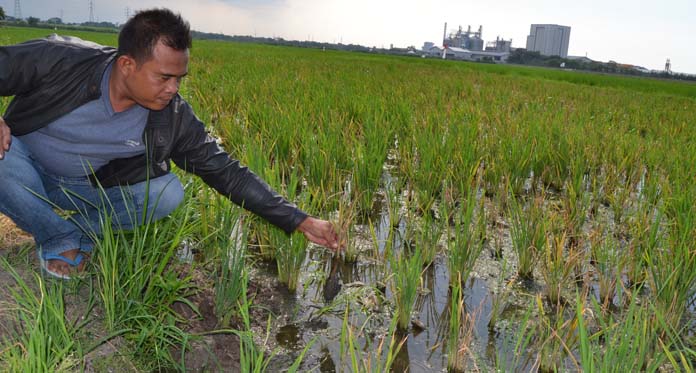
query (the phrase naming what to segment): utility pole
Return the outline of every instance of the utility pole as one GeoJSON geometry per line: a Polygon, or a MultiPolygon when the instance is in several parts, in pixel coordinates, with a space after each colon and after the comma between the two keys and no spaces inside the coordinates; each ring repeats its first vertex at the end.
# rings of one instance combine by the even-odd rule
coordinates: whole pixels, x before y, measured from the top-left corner
{"type": "Polygon", "coordinates": [[[14,15],[15,19],[20,20],[22,19],[21,9],[20,0],[15,0],[14,5],[14,15]]]}

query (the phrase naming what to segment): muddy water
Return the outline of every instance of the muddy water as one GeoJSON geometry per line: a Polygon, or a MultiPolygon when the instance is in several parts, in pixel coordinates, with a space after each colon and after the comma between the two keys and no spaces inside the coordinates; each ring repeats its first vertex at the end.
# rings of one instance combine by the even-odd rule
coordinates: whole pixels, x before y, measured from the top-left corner
{"type": "MultiPolygon", "coordinates": [[[[278,311],[278,318],[272,328],[272,348],[277,347],[279,352],[273,360],[272,369],[287,368],[308,344],[315,341],[303,359],[302,370],[317,369],[321,372],[348,371],[350,356],[341,357],[340,346],[341,330],[346,308],[350,309],[349,322],[361,345],[364,355],[376,350],[382,338],[387,332],[393,313],[391,289],[382,285],[388,282],[389,269],[370,260],[371,253],[365,253],[357,263],[350,264],[333,258],[324,250],[313,248],[307,256],[296,295],[282,292],[274,306],[278,311]]],[[[413,313],[414,325],[408,330],[407,340],[394,361],[393,371],[428,372],[447,370],[446,343],[450,313],[449,274],[445,256],[440,255],[423,273],[422,284],[413,313]]],[[[515,305],[514,299],[509,305],[500,326],[489,330],[491,304],[490,293],[495,291],[501,275],[501,260],[490,255],[491,249],[485,249],[464,289],[466,309],[474,318],[473,338],[467,354],[471,369],[486,371],[493,369],[498,356],[508,356],[511,348],[510,339],[515,331],[507,330],[524,311],[524,307],[515,305]]],[[[277,277],[273,263],[258,264],[257,276],[277,277]]],[[[367,226],[357,226],[358,239],[364,242],[365,250],[372,250],[367,226]]],[[[383,213],[377,234],[384,239],[390,223],[383,213]]],[[[512,255],[509,247],[503,247],[504,257],[512,255]]],[[[394,239],[395,248],[401,245],[398,233],[394,239]]]]}

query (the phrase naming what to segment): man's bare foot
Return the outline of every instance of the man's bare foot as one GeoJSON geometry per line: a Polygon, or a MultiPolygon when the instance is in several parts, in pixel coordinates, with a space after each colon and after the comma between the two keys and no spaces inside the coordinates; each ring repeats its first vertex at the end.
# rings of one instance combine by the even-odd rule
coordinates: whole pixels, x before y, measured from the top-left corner
{"type": "MultiPolygon", "coordinates": [[[[73,267],[64,261],[62,261],[59,259],[50,259],[46,261],[46,265],[49,270],[58,274],[65,276],[70,276],[70,275],[84,271],[85,263],[87,256],[83,252],[84,258],[77,267],[73,267]]],[[[79,249],[73,249],[60,253],[60,255],[66,258],[71,260],[75,260],[80,251],[79,249]]]]}

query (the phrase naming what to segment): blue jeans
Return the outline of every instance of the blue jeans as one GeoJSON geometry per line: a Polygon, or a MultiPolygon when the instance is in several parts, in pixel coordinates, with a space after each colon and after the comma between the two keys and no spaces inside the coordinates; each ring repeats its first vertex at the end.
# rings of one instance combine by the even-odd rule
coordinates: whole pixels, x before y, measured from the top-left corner
{"type": "Polygon", "coordinates": [[[28,148],[17,138],[13,136],[11,149],[0,162],[0,212],[12,219],[16,225],[33,236],[38,249],[44,254],[59,254],[65,251],[78,248],[82,251],[89,252],[93,247],[93,239],[101,235],[101,222],[108,213],[113,228],[130,230],[144,222],[149,222],[168,216],[183,200],[184,192],[181,183],[174,174],[169,174],[147,181],[128,186],[117,186],[104,189],[93,186],[87,177],[69,178],[49,174],[36,162],[28,148]],[[56,208],[75,212],[70,217],[66,218],[56,213],[56,208]]]}

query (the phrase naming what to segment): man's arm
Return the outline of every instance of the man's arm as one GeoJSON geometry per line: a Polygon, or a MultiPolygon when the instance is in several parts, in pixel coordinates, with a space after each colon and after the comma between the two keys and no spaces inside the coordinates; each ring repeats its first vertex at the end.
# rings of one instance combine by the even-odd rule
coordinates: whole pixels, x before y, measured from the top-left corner
{"type": "Polygon", "coordinates": [[[239,205],[289,233],[299,229],[311,242],[336,250],[341,246],[331,222],[311,217],[271,189],[265,182],[237,160],[232,159],[207,132],[202,122],[196,118],[188,104],[184,103],[179,109],[183,115],[182,133],[177,135],[175,149],[172,154],[172,159],[180,168],[200,176],[204,182],[239,205]]]}
{"type": "Polygon", "coordinates": [[[6,46],[0,46],[0,96],[11,96],[21,94],[36,88],[38,78],[46,73],[52,67],[52,62],[37,63],[38,60],[53,61],[43,54],[45,48],[41,48],[47,43],[41,40],[33,40],[24,43],[6,46]]]}

